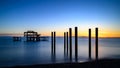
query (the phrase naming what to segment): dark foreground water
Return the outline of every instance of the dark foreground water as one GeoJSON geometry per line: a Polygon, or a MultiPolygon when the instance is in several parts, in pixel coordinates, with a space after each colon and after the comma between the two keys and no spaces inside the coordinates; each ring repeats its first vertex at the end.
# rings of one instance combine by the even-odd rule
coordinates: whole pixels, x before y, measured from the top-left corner
{"type": "MultiPolygon", "coordinates": [[[[49,37],[49,41],[32,42],[25,42],[24,40],[16,42],[14,42],[12,41],[12,37],[0,37],[0,67],[4,66],[8,66],[25,65],[42,64],[54,63],[69,62],[69,59],[65,57],[64,56],[64,47],[63,38],[61,37],[57,37],[56,46],[56,58],[54,62],[51,58],[51,40],[49,37]]],[[[114,39],[116,38],[108,38],[110,39],[104,38],[106,39],[99,39],[99,59],[105,58],[109,58],[120,59],[120,38],[118,39],[119,38],[114,39]]],[[[88,38],[79,38],[78,47],[78,54],[79,62],[83,62],[88,60],[88,38]]],[[[95,56],[95,50],[94,39],[92,39],[92,59],[96,59],[94,58],[95,56]]],[[[72,60],[74,63],[74,37],[73,40],[73,60],[72,60]]]]}

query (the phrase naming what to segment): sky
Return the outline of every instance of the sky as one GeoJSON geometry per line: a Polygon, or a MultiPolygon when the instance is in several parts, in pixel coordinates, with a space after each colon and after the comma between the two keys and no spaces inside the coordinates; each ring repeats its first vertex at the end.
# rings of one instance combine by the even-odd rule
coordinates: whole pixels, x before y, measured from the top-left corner
{"type": "Polygon", "coordinates": [[[66,32],[70,29],[68,28],[72,28],[73,32],[73,37],[74,35],[74,27],[78,26],[79,36],[87,36],[88,34],[88,29],[91,28],[92,30],[92,35],[93,37],[95,32],[94,32],[96,27],[100,28],[99,29],[99,36],[102,37],[120,37],[120,0],[0,0],[0,35],[19,34],[24,34],[22,33],[28,30],[32,30],[36,31],[41,34],[44,35],[50,36],[52,30],[57,32],[57,36],[63,36],[64,32],[66,32]]]}

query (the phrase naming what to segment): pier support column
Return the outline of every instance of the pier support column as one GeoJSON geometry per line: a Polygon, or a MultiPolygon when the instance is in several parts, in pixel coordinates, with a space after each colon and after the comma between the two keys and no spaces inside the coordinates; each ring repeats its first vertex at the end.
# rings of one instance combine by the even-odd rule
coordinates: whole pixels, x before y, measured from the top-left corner
{"type": "Polygon", "coordinates": [[[54,32],[54,57],[56,54],[56,32],[54,32]]]}
{"type": "Polygon", "coordinates": [[[55,61],[56,57],[56,32],[51,32],[51,57],[52,61],[55,61]]]}
{"type": "Polygon", "coordinates": [[[89,46],[89,58],[91,61],[91,30],[90,28],[88,32],[89,34],[89,42],[88,40],[89,46]]]}
{"type": "Polygon", "coordinates": [[[78,29],[79,28],[75,27],[75,60],[77,63],[78,59],[78,29]]]}
{"type": "Polygon", "coordinates": [[[66,32],[64,32],[64,56],[66,52],[66,32]]]}
{"type": "Polygon", "coordinates": [[[98,59],[98,28],[95,28],[95,42],[96,48],[95,46],[96,56],[95,55],[96,59],[97,61],[98,59]]]}
{"type": "Polygon", "coordinates": [[[67,52],[67,57],[68,55],[68,32],[66,32],[66,40],[67,52]]]}
{"type": "Polygon", "coordinates": [[[54,52],[53,47],[53,32],[51,32],[51,53],[53,56],[53,50],[54,52]]]}
{"type": "Polygon", "coordinates": [[[69,50],[70,54],[70,61],[72,61],[72,28],[69,28],[69,40],[70,46],[69,45],[70,48],[70,52],[69,50]]]}

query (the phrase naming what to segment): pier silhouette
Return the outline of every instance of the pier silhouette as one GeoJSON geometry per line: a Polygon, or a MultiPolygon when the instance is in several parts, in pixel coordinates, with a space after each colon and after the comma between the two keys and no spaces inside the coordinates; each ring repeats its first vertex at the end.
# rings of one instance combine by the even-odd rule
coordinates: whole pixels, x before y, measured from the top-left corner
{"type": "MultiPolygon", "coordinates": [[[[99,38],[98,33],[99,35],[98,30],[99,32],[98,28],[95,28],[95,39],[94,37],[95,43],[94,42],[95,46],[95,53],[94,51],[95,55],[95,61],[92,60],[92,53],[94,53],[90,50],[92,50],[91,47],[92,47],[91,42],[92,38],[91,35],[92,31],[90,27],[88,30],[88,58],[90,62],[80,63],[79,64],[80,58],[78,57],[80,57],[78,50],[78,46],[79,44],[77,43],[81,41],[79,40],[78,42],[78,34],[79,32],[78,27],[74,27],[74,38],[72,35],[72,28],[70,28],[69,27],[68,32],[63,32],[64,37],[63,38],[64,43],[63,44],[64,50],[63,48],[64,52],[64,58],[66,59],[67,56],[67,60],[70,60],[66,63],[61,63],[57,64],[56,61],[57,61],[56,56],[57,52],[55,51],[57,51],[56,47],[57,47],[56,43],[57,45],[56,40],[57,42],[56,35],[56,31],[51,32],[51,59],[53,63],[54,64],[45,64],[45,66],[46,68],[50,66],[54,67],[54,66],[58,68],[67,68],[65,67],[69,68],[73,68],[77,66],[82,68],[90,68],[88,67],[97,68],[102,68],[106,67],[106,64],[104,63],[107,63],[107,67],[111,67],[108,65],[110,65],[114,67],[117,65],[118,67],[119,63],[120,60],[116,61],[118,60],[103,60],[99,59],[99,52],[98,54],[99,47],[98,42],[99,38]],[[74,44],[74,49],[71,47],[73,47],[72,44],[73,43],[72,39],[74,39],[74,43],[73,46],[74,44]],[[75,52],[75,55],[73,55],[74,53],[72,52],[75,52]],[[74,61],[75,59],[75,63],[74,61]],[[116,64],[114,64],[115,62],[116,64]]],[[[14,37],[14,38],[16,41],[18,40],[19,42],[20,37],[14,37]]],[[[36,41],[34,39],[30,39],[30,38],[27,40],[34,41],[32,40],[36,41]]],[[[43,65],[39,65],[41,66],[45,67],[43,65]]],[[[36,34],[37,33],[33,34],[36,35],[36,34]]]]}
{"type": "MultiPolygon", "coordinates": [[[[72,52],[72,48],[73,50],[72,45],[72,28],[69,28],[68,32],[64,32],[64,56],[67,56],[67,59],[68,57],[71,63],[73,59],[72,52]],[[68,35],[69,33],[69,37],[68,35]]],[[[41,41],[41,39],[42,37],[44,41],[46,41],[48,37],[42,36],[44,37],[39,36],[41,35],[34,31],[26,31],[28,32],[24,32],[24,37],[25,37],[27,42],[36,41],[41,41]]],[[[54,31],[55,32],[51,32],[51,56],[54,61],[55,61],[56,55],[56,32],[54,31]]],[[[79,58],[78,53],[79,53],[78,50],[78,27],[75,27],[75,33],[74,31],[75,36],[74,34],[75,44],[75,50],[74,48],[75,52],[75,56],[74,54],[75,60],[75,62],[78,62],[79,59],[78,56],[79,58]]],[[[95,28],[95,58],[97,61],[99,56],[98,53],[98,28],[95,28]]],[[[92,60],[90,59],[92,59],[91,54],[91,29],[88,29],[88,59],[92,60]]],[[[21,37],[13,37],[13,41],[20,41],[21,39],[21,37]]]]}
{"type": "Polygon", "coordinates": [[[26,31],[28,32],[24,32],[24,37],[26,37],[26,40],[29,41],[40,41],[40,37],[39,39],[40,36],[41,35],[34,31],[26,31]]]}
{"type": "MultiPolygon", "coordinates": [[[[24,32],[24,38],[25,38],[27,42],[31,42],[44,41],[48,41],[48,37],[46,36],[39,36],[42,35],[37,33],[37,32],[31,30],[27,30],[29,31],[24,32]]],[[[23,39],[21,37],[15,36],[13,37],[13,41],[21,41],[23,39]]]]}

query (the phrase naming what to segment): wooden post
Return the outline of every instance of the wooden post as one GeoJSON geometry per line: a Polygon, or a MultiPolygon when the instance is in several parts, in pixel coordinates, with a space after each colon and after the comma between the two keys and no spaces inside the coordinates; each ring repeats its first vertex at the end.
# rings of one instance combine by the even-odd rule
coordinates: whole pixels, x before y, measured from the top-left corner
{"type": "Polygon", "coordinates": [[[66,48],[66,32],[64,32],[64,54],[65,56],[66,48]]]}
{"type": "Polygon", "coordinates": [[[89,44],[89,59],[91,59],[91,29],[89,29],[89,42],[88,40],[89,44]]]}
{"type": "Polygon", "coordinates": [[[76,26],[75,28],[75,59],[76,63],[78,59],[78,30],[76,26]]]}
{"type": "Polygon", "coordinates": [[[95,49],[96,53],[96,60],[98,60],[98,28],[95,28],[95,36],[96,34],[95,38],[95,42],[96,48],[95,47],[96,51],[95,49]]]}
{"type": "Polygon", "coordinates": [[[51,32],[51,50],[52,54],[51,52],[51,58],[53,62],[54,62],[56,58],[55,59],[56,55],[55,57],[56,52],[55,47],[56,49],[56,33],[55,32],[51,32]]]}
{"type": "Polygon", "coordinates": [[[67,48],[67,56],[68,54],[68,32],[66,32],[66,38],[67,44],[66,42],[67,48]]]}
{"type": "Polygon", "coordinates": [[[72,61],[72,28],[69,28],[69,37],[70,49],[70,61],[72,61]]]}
{"type": "Polygon", "coordinates": [[[54,56],[56,53],[56,32],[54,32],[54,56]]]}
{"type": "Polygon", "coordinates": [[[51,53],[53,56],[53,50],[54,52],[53,47],[53,32],[51,32],[51,53]]]}

